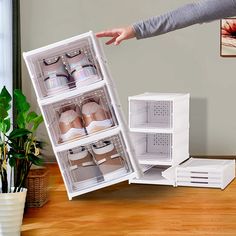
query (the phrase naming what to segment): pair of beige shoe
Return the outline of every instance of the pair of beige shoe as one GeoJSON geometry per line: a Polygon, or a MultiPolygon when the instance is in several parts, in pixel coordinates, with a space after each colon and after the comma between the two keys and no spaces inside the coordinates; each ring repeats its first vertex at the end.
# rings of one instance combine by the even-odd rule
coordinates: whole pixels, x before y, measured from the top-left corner
{"type": "Polygon", "coordinates": [[[105,141],[99,146],[93,143],[91,146],[91,152],[86,148],[84,146],[80,148],[79,152],[75,153],[74,154],[71,150],[68,154],[68,158],[71,165],[70,169],[73,182],[75,187],[85,188],[92,185],[104,180],[108,181],[115,178],[120,177],[122,173],[124,174],[127,172],[124,161],[120,154],[117,152],[115,147],[111,141],[105,141]]]}
{"type": "Polygon", "coordinates": [[[111,127],[113,123],[109,110],[103,107],[98,103],[90,99],[81,105],[81,109],[77,106],[71,106],[64,108],[60,115],[59,121],[59,125],[61,136],[61,142],[67,141],[84,136],[84,135],[93,133],[111,127]]]}

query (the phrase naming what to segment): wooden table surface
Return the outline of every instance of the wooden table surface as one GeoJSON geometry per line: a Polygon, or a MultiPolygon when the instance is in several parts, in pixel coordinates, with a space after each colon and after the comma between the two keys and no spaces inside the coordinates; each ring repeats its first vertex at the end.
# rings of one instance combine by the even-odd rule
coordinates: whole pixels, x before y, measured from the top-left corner
{"type": "Polygon", "coordinates": [[[50,199],[48,203],[41,208],[31,208],[26,210],[22,230],[22,236],[70,236],[74,235],[97,236],[103,235],[108,236],[118,235],[137,236],[161,235],[170,236],[190,236],[194,235],[205,236],[210,235],[215,236],[219,235],[226,236],[230,235],[236,236],[236,181],[232,182],[225,190],[200,188],[161,186],[128,184],[127,182],[103,189],[75,198],[69,202],[57,165],[50,165],[50,199]]]}

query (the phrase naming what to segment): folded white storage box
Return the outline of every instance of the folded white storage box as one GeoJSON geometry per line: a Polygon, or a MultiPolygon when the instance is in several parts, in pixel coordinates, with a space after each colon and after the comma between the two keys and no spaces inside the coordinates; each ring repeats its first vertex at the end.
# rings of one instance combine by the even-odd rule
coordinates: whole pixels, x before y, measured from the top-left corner
{"type": "Polygon", "coordinates": [[[174,182],[175,186],[181,186],[204,187],[208,187],[219,188],[224,189],[235,177],[235,160],[213,159],[191,158],[179,166],[173,167],[168,169],[162,173],[163,177],[167,179],[172,182],[174,182]]]}
{"type": "Polygon", "coordinates": [[[182,164],[175,166],[146,166],[146,170],[143,167],[144,171],[143,177],[139,178],[135,178],[129,182],[131,183],[147,184],[162,185],[185,186],[194,187],[200,187],[219,188],[224,189],[235,177],[235,160],[216,159],[196,158],[190,158],[182,164]]]}

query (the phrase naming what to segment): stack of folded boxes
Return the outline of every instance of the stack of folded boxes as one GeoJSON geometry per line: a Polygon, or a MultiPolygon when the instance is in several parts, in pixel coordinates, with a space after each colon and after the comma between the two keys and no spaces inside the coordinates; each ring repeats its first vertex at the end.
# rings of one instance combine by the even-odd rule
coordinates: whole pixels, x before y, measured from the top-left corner
{"type": "Polygon", "coordinates": [[[138,176],[138,168],[135,160],[132,155],[129,138],[120,107],[113,82],[109,73],[103,51],[92,31],[39,49],[37,49],[23,54],[33,84],[54,152],[58,162],[65,184],[69,198],[107,186],[138,176]]]}

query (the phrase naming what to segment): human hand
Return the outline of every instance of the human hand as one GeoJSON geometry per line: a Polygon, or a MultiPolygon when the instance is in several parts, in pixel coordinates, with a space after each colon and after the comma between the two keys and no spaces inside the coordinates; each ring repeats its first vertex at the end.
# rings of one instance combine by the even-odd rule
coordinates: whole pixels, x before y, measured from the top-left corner
{"type": "Polygon", "coordinates": [[[124,40],[130,39],[135,37],[135,32],[132,26],[128,26],[128,27],[121,28],[117,28],[100,32],[96,33],[96,36],[100,38],[103,37],[111,37],[113,38],[106,42],[107,45],[114,43],[114,45],[118,45],[124,40]]]}

